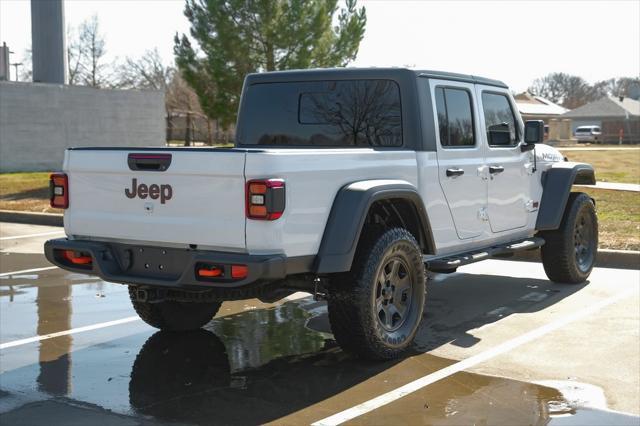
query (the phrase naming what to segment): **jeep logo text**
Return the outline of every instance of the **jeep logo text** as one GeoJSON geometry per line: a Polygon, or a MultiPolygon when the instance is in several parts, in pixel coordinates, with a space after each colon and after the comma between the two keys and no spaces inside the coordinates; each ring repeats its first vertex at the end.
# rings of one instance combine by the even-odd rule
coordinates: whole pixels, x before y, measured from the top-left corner
{"type": "Polygon", "coordinates": [[[161,185],[153,184],[149,186],[140,182],[139,186],[136,178],[132,178],[131,188],[125,188],[125,194],[128,198],[132,199],[137,196],[141,199],[145,199],[148,197],[154,200],[160,198],[161,205],[172,198],[173,192],[171,185],[165,184],[161,185]]]}

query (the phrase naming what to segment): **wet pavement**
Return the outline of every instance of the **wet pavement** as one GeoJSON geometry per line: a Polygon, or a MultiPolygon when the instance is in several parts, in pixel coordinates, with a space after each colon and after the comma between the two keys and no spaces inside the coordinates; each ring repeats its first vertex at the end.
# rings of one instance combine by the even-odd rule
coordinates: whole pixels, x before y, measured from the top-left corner
{"type": "MultiPolygon", "coordinates": [[[[467,370],[457,372],[392,402],[347,421],[351,424],[409,425],[420,424],[459,425],[471,424],[640,425],[640,398],[640,332],[638,291],[640,272],[631,270],[596,269],[588,286],[557,286],[546,280],[539,264],[492,260],[464,268],[461,273],[437,276],[430,282],[424,320],[413,353],[404,359],[381,363],[366,362],[342,353],[332,337],[324,303],[301,293],[273,305],[255,300],[225,303],[216,318],[202,330],[186,333],[159,332],[138,320],[5,347],[14,341],[134,317],[125,286],[57,269],[6,274],[49,266],[41,252],[41,243],[52,236],[0,240],[0,425],[172,424],[311,424],[462,361],[599,301],[636,288],[629,297],[577,322],[467,370]]],[[[0,238],[52,232],[58,228],[0,224],[0,238]]]]}

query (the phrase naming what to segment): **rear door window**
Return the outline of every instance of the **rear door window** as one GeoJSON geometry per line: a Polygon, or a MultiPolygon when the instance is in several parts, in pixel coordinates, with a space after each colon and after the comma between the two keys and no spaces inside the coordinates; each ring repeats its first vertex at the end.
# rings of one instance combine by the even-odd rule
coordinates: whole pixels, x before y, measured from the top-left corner
{"type": "Polygon", "coordinates": [[[438,119],[440,142],[443,147],[470,147],[475,145],[474,123],[473,118],[470,93],[464,89],[436,87],[436,108],[438,119]]]}
{"type": "Polygon", "coordinates": [[[269,83],[255,84],[248,88],[245,95],[242,117],[247,122],[239,124],[238,142],[242,145],[352,147],[399,147],[403,145],[400,90],[396,82],[389,80],[342,80],[332,81],[269,83]]]}

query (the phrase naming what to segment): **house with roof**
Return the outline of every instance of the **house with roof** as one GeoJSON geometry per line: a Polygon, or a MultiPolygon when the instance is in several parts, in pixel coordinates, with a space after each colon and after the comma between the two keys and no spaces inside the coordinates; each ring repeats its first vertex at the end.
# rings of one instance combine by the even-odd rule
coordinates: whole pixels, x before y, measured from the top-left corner
{"type": "Polygon", "coordinates": [[[558,119],[561,115],[569,111],[569,110],[545,98],[534,95],[528,92],[524,92],[514,96],[516,106],[524,120],[543,120],[545,124],[545,140],[567,140],[571,138],[570,124],[570,120],[564,120],[558,119]]]}
{"type": "Polygon", "coordinates": [[[626,143],[640,143],[640,101],[625,97],[618,97],[608,96],[587,104],[563,114],[558,118],[571,120],[571,129],[573,135],[577,127],[591,125],[600,126],[602,133],[601,140],[605,143],[617,143],[621,140],[626,143]]]}
{"type": "Polygon", "coordinates": [[[524,92],[514,96],[517,107],[524,121],[525,120],[543,120],[548,125],[550,120],[556,118],[569,111],[569,110],[545,98],[538,96],[536,96],[528,92],[524,92]]]}

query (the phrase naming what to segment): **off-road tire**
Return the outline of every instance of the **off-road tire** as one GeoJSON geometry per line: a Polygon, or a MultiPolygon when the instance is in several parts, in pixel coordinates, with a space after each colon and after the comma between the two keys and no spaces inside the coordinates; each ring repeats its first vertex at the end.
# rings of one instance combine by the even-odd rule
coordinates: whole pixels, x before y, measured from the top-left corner
{"type": "Polygon", "coordinates": [[[136,300],[135,296],[136,286],[129,286],[129,293],[132,304],[136,312],[142,320],[153,327],[163,330],[174,331],[178,331],[195,330],[207,324],[215,315],[221,306],[222,302],[190,302],[164,301],[155,303],[143,302],[136,300]]]}
{"type": "MultiPolygon", "coordinates": [[[[426,273],[420,248],[412,234],[405,229],[393,228],[385,231],[376,230],[365,235],[359,244],[350,273],[331,275],[328,290],[328,315],[334,337],[343,350],[368,359],[381,360],[397,358],[406,352],[412,345],[422,318],[425,298],[426,273]],[[397,329],[390,331],[383,324],[377,302],[380,298],[380,288],[386,284],[379,282],[379,278],[385,283],[386,269],[390,262],[400,262],[405,275],[401,280],[406,284],[404,277],[408,276],[411,283],[409,299],[407,295],[405,315],[397,329]]],[[[404,293],[400,297],[400,304],[405,298],[404,293]]],[[[396,297],[395,289],[391,297],[396,297]]],[[[400,271],[395,273],[400,277],[400,271]]]]}
{"type": "Polygon", "coordinates": [[[557,283],[576,284],[585,282],[591,273],[597,257],[598,237],[598,224],[594,201],[586,193],[571,193],[559,229],[542,233],[545,243],[541,249],[542,262],[547,276],[550,280],[557,283]]]}

